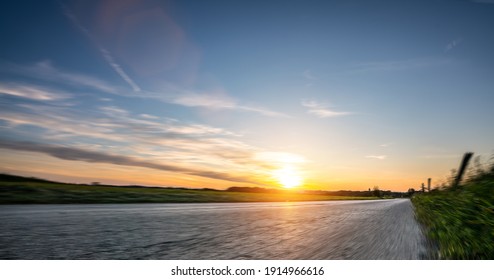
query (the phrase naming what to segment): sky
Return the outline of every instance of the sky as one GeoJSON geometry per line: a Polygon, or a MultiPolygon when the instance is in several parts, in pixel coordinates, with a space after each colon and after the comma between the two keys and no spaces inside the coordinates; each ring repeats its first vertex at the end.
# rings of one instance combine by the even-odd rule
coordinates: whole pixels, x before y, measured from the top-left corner
{"type": "Polygon", "coordinates": [[[299,189],[337,190],[366,190],[375,186],[396,191],[417,188],[430,177],[434,185],[442,183],[459,164],[463,153],[471,151],[486,161],[494,152],[494,0],[383,1],[199,1],[109,0],[103,1],[0,1],[0,172],[38,177],[66,182],[150,185],[224,189],[233,186],[270,187],[295,187],[299,189]]]}

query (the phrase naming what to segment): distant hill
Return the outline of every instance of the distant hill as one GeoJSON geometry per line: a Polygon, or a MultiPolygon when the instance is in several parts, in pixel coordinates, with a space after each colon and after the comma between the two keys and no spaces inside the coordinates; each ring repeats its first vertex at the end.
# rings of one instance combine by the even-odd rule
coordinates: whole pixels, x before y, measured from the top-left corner
{"type": "Polygon", "coordinates": [[[28,182],[47,183],[59,183],[53,181],[42,179],[34,177],[26,177],[14,175],[6,174],[0,174],[0,182],[28,182]]]}

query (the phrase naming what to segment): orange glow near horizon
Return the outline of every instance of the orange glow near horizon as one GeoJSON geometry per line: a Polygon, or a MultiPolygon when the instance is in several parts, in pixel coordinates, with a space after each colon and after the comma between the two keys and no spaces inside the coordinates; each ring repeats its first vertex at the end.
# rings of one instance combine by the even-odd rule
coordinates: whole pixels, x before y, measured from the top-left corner
{"type": "MultiPolygon", "coordinates": [[[[5,160],[0,166],[0,173],[9,173],[14,175],[31,176],[68,183],[89,183],[97,181],[103,184],[126,185],[163,186],[171,186],[193,188],[202,188],[225,189],[234,186],[272,188],[279,187],[287,189],[324,190],[336,191],[341,190],[358,190],[363,191],[378,185],[382,190],[405,191],[411,187],[419,189],[422,177],[412,174],[392,172],[386,166],[375,164],[367,167],[367,170],[360,170],[351,166],[347,169],[327,167],[323,169],[312,161],[308,161],[285,153],[272,153],[264,154],[265,158],[257,159],[270,164],[265,169],[259,168],[252,172],[248,170],[224,168],[222,171],[233,176],[241,176],[251,182],[236,182],[232,181],[157,170],[150,168],[78,161],[69,161],[52,157],[44,154],[17,151],[13,154],[4,149],[0,149],[0,158],[5,160]],[[38,164],[43,161],[43,165],[38,164]]],[[[425,168],[433,179],[433,186],[438,185],[445,180],[446,175],[440,171],[431,172],[434,168],[440,169],[438,164],[431,166],[419,162],[414,165],[406,166],[412,173],[421,174],[425,173],[425,168]]],[[[448,166],[454,165],[455,158],[448,166]]],[[[393,164],[399,166],[398,162],[393,164]]]]}
{"type": "Polygon", "coordinates": [[[300,186],[302,184],[303,180],[301,176],[297,170],[294,167],[290,166],[286,166],[282,168],[274,171],[273,174],[278,183],[282,185],[282,187],[289,189],[300,186]]]}

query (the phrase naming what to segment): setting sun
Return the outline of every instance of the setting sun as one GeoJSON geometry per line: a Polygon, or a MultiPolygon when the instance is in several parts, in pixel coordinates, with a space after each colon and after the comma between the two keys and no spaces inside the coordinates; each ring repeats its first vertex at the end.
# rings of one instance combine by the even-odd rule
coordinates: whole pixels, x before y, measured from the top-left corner
{"type": "Polygon", "coordinates": [[[291,167],[287,166],[289,167],[284,167],[275,171],[274,172],[273,174],[276,179],[281,185],[282,187],[287,188],[293,188],[301,185],[302,183],[302,178],[295,169],[295,168],[291,167]]]}

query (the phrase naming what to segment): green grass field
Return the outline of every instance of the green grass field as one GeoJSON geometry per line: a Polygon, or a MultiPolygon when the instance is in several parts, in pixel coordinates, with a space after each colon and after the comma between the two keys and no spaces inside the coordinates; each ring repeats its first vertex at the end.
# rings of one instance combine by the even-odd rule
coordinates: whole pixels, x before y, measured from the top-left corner
{"type": "Polygon", "coordinates": [[[0,204],[57,204],[80,203],[176,203],[199,202],[260,202],[293,201],[353,200],[358,199],[375,199],[375,197],[362,197],[336,196],[312,194],[301,194],[294,191],[285,191],[281,193],[258,193],[236,192],[208,190],[162,188],[134,187],[129,187],[98,185],[88,185],[68,184],[38,181],[32,181],[19,179],[18,181],[0,182],[0,204]]]}

